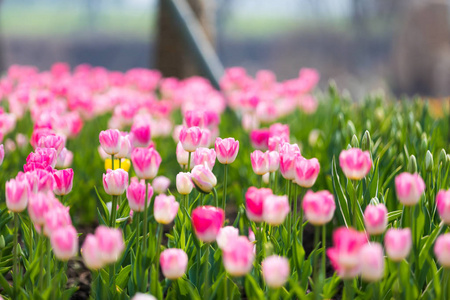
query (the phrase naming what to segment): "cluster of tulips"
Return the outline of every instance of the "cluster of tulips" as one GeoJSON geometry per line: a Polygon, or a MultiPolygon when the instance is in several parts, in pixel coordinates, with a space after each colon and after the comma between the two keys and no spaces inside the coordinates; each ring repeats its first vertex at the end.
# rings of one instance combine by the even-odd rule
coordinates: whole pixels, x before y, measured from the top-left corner
{"type": "Polygon", "coordinates": [[[82,65],[71,72],[67,65],[58,63],[48,72],[39,72],[33,67],[12,66],[0,83],[0,98],[7,99],[7,108],[0,112],[0,130],[5,148],[0,145],[0,161],[15,173],[5,180],[5,203],[0,206],[0,293],[6,299],[69,299],[79,288],[69,281],[67,269],[75,264],[83,264],[91,273],[90,297],[94,299],[330,299],[337,296],[346,299],[449,299],[450,261],[450,192],[447,188],[450,160],[439,137],[450,131],[440,119],[431,117],[424,102],[403,103],[391,108],[392,114],[382,108],[389,103],[376,98],[357,105],[340,97],[332,85],[324,105],[310,94],[319,80],[317,71],[302,69],[298,78],[279,83],[271,71],[259,71],[254,80],[241,68],[228,69],[221,82],[222,92],[214,90],[206,80],[198,77],[181,80],[163,77],[156,71],[136,69],[123,73],[82,65]],[[86,234],[78,234],[75,207],[95,201],[98,226],[86,234]],[[92,199],[83,198],[73,179],[91,164],[104,166],[106,172],[91,181],[92,199]],[[107,129],[94,131],[94,146],[77,137],[104,115],[107,129]],[[76,147],[96,148],[99,157],[90,157],[78,164],[76,147]],[[360,111],[373,111],[363,122],[356,117],[360,111]],[[33,124],[28,131],[19,131],[28,119],[33,124]],[[360,140],[352,120],[364,131],[360,140]],[[18,172],[13,162],[23,165],[23,172],[18,172]],[[442,146],[435,162],[433,152],[442,146]],[[293,125],[303,120],[300,131],[293,125]],[[235,111],[227,112],[225,102],[235,111]],[[234,124],[240,120],[245,130],[234,124]]]}

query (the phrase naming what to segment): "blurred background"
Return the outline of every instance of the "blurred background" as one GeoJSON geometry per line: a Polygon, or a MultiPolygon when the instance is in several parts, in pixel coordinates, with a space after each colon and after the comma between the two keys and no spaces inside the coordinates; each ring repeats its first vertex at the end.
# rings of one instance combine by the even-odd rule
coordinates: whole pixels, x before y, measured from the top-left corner
{"type": "Polygon", "coordinates": [[[160,68],[164,75],[184,77],[204,73],[194,57],[190,56],[184,32],[170,2],[185,2],[195,14],[207,38],[213,46],[223,67],[244,66],[252,76],[259,69],[272,69],[280,80],[297,77],[299,69],[303,67],[316,68],[321,75],[320,87],[326,87],[329,79],[334,79],[341,89],[348,89],[356,100],[368,92],[381,88],[396,96],[417,94],[434,97],[443,97],[450,94],[450,1],[411,0],[185,0],[0,0],[0,71],[5,71],[11,64],[25,64],[34,65],[43,70],[49,68],[54,62],[65,61],[73,66],[84,63],[121,71],[136,67],[160,68]]]}

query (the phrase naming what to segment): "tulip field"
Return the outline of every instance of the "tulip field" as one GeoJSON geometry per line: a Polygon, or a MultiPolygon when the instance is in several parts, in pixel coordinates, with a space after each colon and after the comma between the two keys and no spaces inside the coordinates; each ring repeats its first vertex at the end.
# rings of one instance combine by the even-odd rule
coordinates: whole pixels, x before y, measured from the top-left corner
{"type": "Polygon", "coordinates": [[[319,73],[312,69],[300,69],[298,77],[279,82],[272,71],[263,70],[252,76],[240,67],[227,69],[217,90],[205,78],[193,77],[187,79],[165,78],[157,70],[133,69],[123,73],[82,64],[72,69],[66,63],[56,63],[46,72],[31,66],[11,66],[0,80],[0,126],[1,192],[5,196],[0,205],[0,299],[407,299],[450,299],[450,194],[449,185],[450,155],[446,153],[450,142],[449,106],[447,102],[429,102],[425,99],[391,99],[380,92],[369,95],[362,101],[354,101],[331,82],[327,90],[318,90],[319,73]],[[82,293],[82,281],[87,289],[82,293]]]}

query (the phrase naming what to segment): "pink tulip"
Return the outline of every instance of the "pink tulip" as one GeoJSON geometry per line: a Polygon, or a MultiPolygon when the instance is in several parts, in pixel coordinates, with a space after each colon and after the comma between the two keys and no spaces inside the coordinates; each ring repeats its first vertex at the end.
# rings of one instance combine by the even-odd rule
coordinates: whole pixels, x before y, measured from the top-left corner
{"type": "Polygon", "coordinates": [[[9,210],[17,213],[21,212],[26,209],[28,203],[28,199],[30,191],[29,190],[29,186],[28,182],[25,177],[20,178],[19,176],[15,179],[10,179],[6,184],[5,192],[6,198],[6,205],[9,210]]]}
{"type": "Polygon", "coordinates": [[[34,224],[39,227],[45,225],[45,216],[55,204],[58,200],[54,197],[53,193],[49,192],[45,193],[41,192],[39,193],[30,195],[28,206],[28,211],[30,218],[34,224]]]}
{"type": "Polygon", "coordinates": [[[118,153],[119,153],[121,146],[121,138],[122,138],[119,130],[115,129],[107,129],[109,130],[102,131],[100,132],[99,137],[100,144],[103,150],[109,155],[114,155],[118,153]]]}
{"type": "Polygon", "coordinates": [[[317,192],[308,191],[304,197],[302,203],[302,207],[305,214],[306,219],[312,224],[316,226],[324,225],[332,220],[336,207],[334,197],[330,192],[325,190],[317,192]]]}
{"type": "Polygon", "coordinates": [[[260,175],[264,175],[264,174],[269,172],[269,164],[270,160],[269,153],[268,151],[264,152],[262,152],[259,150],[255,150],[250,155],[252,167],[255,174],[260,175]]]}
{"type": "Polygon", "coordinates": [[[290,269],[289,262],[287,258],[275,255],[271,255],[263,260],[261,265],[262,269],[263,276],[266,283],[270,288],[279,288],[283,286],[287,281],[289,277],[290,273],[290,269]]]}
{"type": "Polygon", "coordinates": [[[197,238],[204,242],[209,243],[214,242],[224,221],[225,215],[222,209],[210,206],[202,206],[193,210],[191,215],[192,219],[192,225],[197,238]]]}
{"type": "MultiPolygon", "coordinates": [[[[186,166],[188,164],[189,156],[189,152],[185,151],[181,143],[182,142],[178,142],[176,150],[176,154],[178,163],[182,166],[186,166]]],[[[193,159],[191,156],[190,168],[188,169],[191,169],[194,165],[193,159]]]]}
{"type": "Polygon", "coordinates": [[[2,143],[0,146],[0,165],[2,165],[5,155],[4,147],[2,143]]]}
{"type": "Polygon", "coordinates": [[[425,190],[425,184],[423,180],[418,173],[412,174],[405,172],[396,176],[395,179],[396,192],[399,202],[406,206],[412,206],[418,203],[421,197],[425,190]]]}
{"type": "Polygon", "coordinates": [[[158,152],[153,148],[135,148],[132,152],[131,156],[131,160],[135,171],[137,176],[142,179],[153,179],[157,174],[160,165],[162,160],[158,152]]]}
{"type": "Polygon", "coordinates": [[[106,174],[103,174],[103,184],[105,192],[110,195],[122,195],[125,191],[128,185],[128,173],[122,169],[117,169],[113,171],[109,169],[108,169],[106,174]]]}
{"type": "Polygon", "coordinates": [[[135,122],[132,126],[130,132],[130,140],[134,148],[135,147],[144,147],[144,148],[149,146],[151,141],[151,131],[150,124],[142,121],[138,121],[140,122],[135,122]]]}
{"type": "Polygon", "coordinates": [[[334,231],[333,236],[333,248],[328,248],[327,253],[333,267],[338,273],[339,276],[344,279],[350,279],[355,277],[359,274],[361,266],[359,260],[361,248],[367,243],[367,239],[365,235],[351,228],[341,227],[334,231]]]}
{"type": "Polygon", "coordinates": [[[170,185],[170,179],[164,176],[158,176],[153,179],[152,184],[155,192],[159,194],[161,194],[165,193],[168,189],[170,185]]]}
{"type": "Polygon", "coordinates": [[[364,212],[364,222],[367,232],[371,235],[379,235],[383,233],[386,229],[388,221],[387,216],[388,211],[384,204],[381,203],[377,205],[371,205],[371,204],[367,206],[364,212]]]}
{"type": "Polygon", "coordinates": [[[157,298],[149,294],[146,294],[140,293],[139,292],[135,294],[131,300],[157,300],[157,298]]]}
{"type": "Polygon", "coordinates": [[[108,264],[116,262],[119,258],[123,251],[125,247],[122,231],[117,228],[109,228],[105,226],[98,226],[95,232],[95,236],[97,240],[98,244],[98,250],[101,254],[101,259],[104,263],[108,264]]]}
{"type": "Polygon", "coordinates": [[[69,168],[70,169],[59,170],[54,172],[53,174],[55,185],[54,183],[53,192],[57,195],[66,195],[71,192],[73,185],[73,178],[74,174],[73,170],[69,168]]]}
{"type": "Polygon", "coordinates": [[[219,248],[223,250],[226,246],[227,247],[231,240],[237,238],[239,235],[239,229],[232,226],[225,226],[220,229],[216,239],[217,245],[218,243],[219,248]]]}
{"type": "Polygon", "coordinates": [[[192,169],[191,173],[191,177],[192,181],[197,188],[198,189],[202,192],[205,193],[210,193],[216,185],[217,184],[217,180],[215,176],[212,172],[208,167],[207,165],[197,165],[192,169]]]}
{"type": "Polygon", "coordinates": [[[161,252],[160,257],[160,264],[162,272],[165,277],[169,279],[174,280],[181,277],[186,273],[188,262],[188,257],[186,253],[181,249],[171,248],[172,249],[167,249],[161,252]]]}
{"type": "Polygon", "coordinates": [[[190,128],[183,127],[180,132],[179,139],[181,143],[184,150],[188,152],[194,152],[200,145],[202,138],[202,132],[200,128],[198,127],[188,127],[190,128]]]}
{"type": "Polygon", "coordinates": [[[238,141],[233,138],[227,138],[225,139],[217,138],[215,142],[215,149],[217,156],[218,161],[222,164],[230,164],[235,161],[236,158],[239,150],[239,141],[238,141]]]}
{"type": "Polygon", "coordinates": [[[268,196],[273,195],[272,190],[268,188],[264,188],[258,189],[255,187],[250,187],[247,191],[245,195],[246,203],[246,213],[249,220],[256,222],[263,222],[263,205],[264,201],[268,196]]]}
{"type": "Polygon", "coordinates": [[[250,272],[252,268],[255,257],[253,250],[254,246],[245,236],[240,236],[230,240],[228,245],[224,248],[223,253],[223,260],[224,266],[226,270],[230,275],[238,277],[246,274],[250,272]]]}
{"type": "Polygon", "coordinates": [[[269,172],[271,172],[272,173],[277,171],[279,167],[280,160],[280,156],[278,152],[276,151],[270,151],[269,154],[269,172]]]}
{"type": "Polygon", "coordinates": [[[441,265],[445,268],[450,268],[450,233],[446,233],[441,235],[437,238],[435,243],[434,250],[436,257],[440,265],[441,265]]]}
{"type": "Polygon", "coordinates": [[[316,158],[309,159],[303,158],[305,157],[298,156],[295,162],[295,182],[300,186],[305,188],[309,188],[313,186],[318,176],[320,169],[320,164],[316,158]]]}
{"type": "Polygon", "coordinates": [[[190,173],[185,173],[181,172],[177,174],[176,179],[176,183],[177,191],[182,195],[186,195],[190,194],[194,186],[192,181],[190,173]]]}
{"type": "Polygon", "coordinates": [[[51,129],[47,128],[35,128],[32,134],[30,139],[30,143],[34,149],[35,148],[38,147],[38,143],[40,139],[44,136],[46,136],[54,133],[51,129]]]}
{"type": "Polygon", "coordinates": [[[436,198],[436,204],[438,212],[441,218],[444,222],[446,225],[450,224],[450,190],[440,190],[437,195],[436,198]]]}
{"type": "Polygon", "coordinates": [[[289,143],[289,138],[286,138],[282,136],[270,136],[268,140],[268,147],[270,151],[275,151],[279,152],[281,145],[283,145],[285,143],[289,143]]]}
{"type": "Polygon", "coordinates": [[[40,169],[37,169],[30,172],[24,173],[26,174],[19,176],[25,176],[25,177],[28,182],[31,191],[37,193],[37,192],[41,192],[52,191],[54,186],[54,180],[53,173],[49,171],[40,169]]]}
{"type": "Polygon", "coordinates": [[[52,207],[45,213],[44,218],[45,221],[44,226],[44,233],[47,237],[51,237],[54,231],[60,228],[67,226],[72,225],[72,223],[69,212],[69,208],[64,206],[59,202],[55,201],[52,207]]]}
{"type": "Polygon", "coordinates": [[[120,150],[115,156],[115,158],[129,158],[131,154],[131,149],[132,149],[131,145],[130,136],[126,133],[121,133],[122,137],[121,136],[120,150]]]}
{"type": "Polygon", "coordinates": [[[263,202],[263,220],[267,223],[271,225],[276,226],[281,225],[284,221],[290,210],[290,207],[288,197],[284,195],[285,196],[268,195],[263,202]]]}
{"type": "Polygon", "coordinates": [[[37,148],[34,150],[36,151],[29,154],[26,160],[27,164],[35,163],[41,165],[40,169],[44,169],[49,166],[53,169],[56,165],[57,159],[57,153],[55,149],[51,148],[37,148]]]}
{"type": "Polygon", "coordinates": [[[360,251],[361,277],[362,275],[363,280],[370,282],[375,282],[381,280],[384,274],[384,258],[383,249],[380,243],[368,243],[363,245],[360,251]]]}
{"type": "MultiPolygon", "coordinates": [[[[65,148],[64,147],[58,156],[55,168],[67,168],[71,166],[73,159],[73,153],[65,148]]],[[[102,149],[101,147],[98,148],[102,149]]]]}
{"type": "Polygon", "coordinates": [[[195,150],[195,151],[192,158],[194,162],[194,165],[202,165],[206,164],[211,171],[213,167],[214,167],[216,159],[216,153],[214,149],[211,149],[200,147],[195,150]]]}
{"type": "Polygon", "coordinates": [[[61,136],[54,134],[48,134],[50,135],[42,136],[39,140],[37,146],[41,148],[51,148],[56,150],[58,156],[60,154],[62,150],[65,146],[65,139],[61,136]]]}
{"type": "Polygon", "coordinates": [[[199,127],[201,128],[205,126],[205,114],[203,111],[195,110],[189,110],[184,113],[184,120],[185,122],[187,127],[199,127]]]}
{"type": "Polygon", "coordinates": [[[403,229],[399,229],[391,228],[386,233],[384,238],[384,242],[387,255],[391,260],[395,262],[399,262],[406,258],[409,255],[412,245],[411,229],[407,228],[403,229]]]}
{"type": "Polygon", "coordinates": [[[269,130],[270,129],[255,129],[251,131],[250,136],[250,140],[252,145],[255,149],[264,151],[268,150],[268,140],[270,135],[269,130]]]}
{"type": "Polygon", "coordinates": [[[78,249],[78,235],[76,229],[72,226],[66,226],[58,229],[53,232],[50,238],[53,251],[55,255],[59,260],[66,261],[73,257],[77,255],[78,249]]]}
{"type": "Polygon", "coordinates": [[[206,128],[202,128],[201,131],[201,139],[199,145],[199,147],[208,148],[211,146],[213,139],[213,134],[210,130],[206,128]]]}
{"type": "Polygon", "coordinates": [[[154,217],[157,222],[161,224],[168,224],[172,222],[176,216],[179,208],[179,204],[172,195],[168,196],[163,194],[159,194],[161,195],[156,196],[154,202],[154,217]]]}
{"type": "Polygon", "coordinates": [[[289,125],[285,124],[277,123],[273,124],[272,124],[269,129],[270,137],[274,137],[277,136],[289,141],[290,133],[289,125]]]}
{"type": "Polygon", "coordinates": [[[298,145],[294,144],[292,144],[284,143],[280,148],[280,171],[283,177],[288,180],[294,180],[295,178],[295,165],[298,157],[302,156],[301,155],[298,145]]]}
{"type": "Polygon", "coordinates": [[[352,148],[348,150],[343,150],[340,154],[339,159],[340,165],[346,177],[352,180],[360,180],[366,176],[369,173],[372,166],[372,162],[369,151],[363,151],[358,148],[352,148]]]}
{"type": "Polygon", "coordinates": [[[105,263],[102,258],[102,254],[99,250],[99,244],[98,240],[96,236],[92,234],[88,234],[86,237],[81,249],[81,253],[85,264],[88,268],[94,270],[101,269],[105,264],[105,263]]]}
{"type": "MultiPolygon", "coordinates": [[[[128,201],[130,209],[136,212],[140,212],[144,211],[145,207],[145,184],[143,180],[140,182],[132,181],[128,187],[126,194],[128,201]]],[[[148,183],[148,187],[147,208],[150,204],[153,194],[153,190],[152,186],[148,183]]]]}

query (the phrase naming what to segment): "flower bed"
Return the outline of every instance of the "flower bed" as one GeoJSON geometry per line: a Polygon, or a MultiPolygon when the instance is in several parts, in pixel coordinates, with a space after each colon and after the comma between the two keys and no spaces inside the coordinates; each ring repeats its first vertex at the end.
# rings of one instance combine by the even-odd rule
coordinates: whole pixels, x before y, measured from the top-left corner
{"type": "Polygon", "coordinates": [[[315,70],[301,69],[299,77],[279,83],[270,71],[259,71],[254,79],[241,68],[229,68],[221,81],[221,91],[215,90],[206,79],[197,77],[181,80],[162,77],[158,71],[135,69],[123,73],[82,65],[71,71],[67,65],[58,62],[48,72],[38,72],[34,67],[12,66],[0,81],[0,96],[3,107],[0,116],[1,155],[6,201],[0,205],[1,293],[5,299],[67,299],[87,296],[77,292],[86,280],[82,265],[91,270],[90,297],[94,299],[285,299],[306,298],[385,299],[449,298],[450,237],[446,224],[450,223],[450,194],[447,190],[450,159],[445,150],[449,138],[448,110],[443,103],[431,106],[421,99],[390,101],[379,95],[371,95],[359,103],[339,94],[332,84],[326,92],[313,91],[319,79],[315,70]]]}

